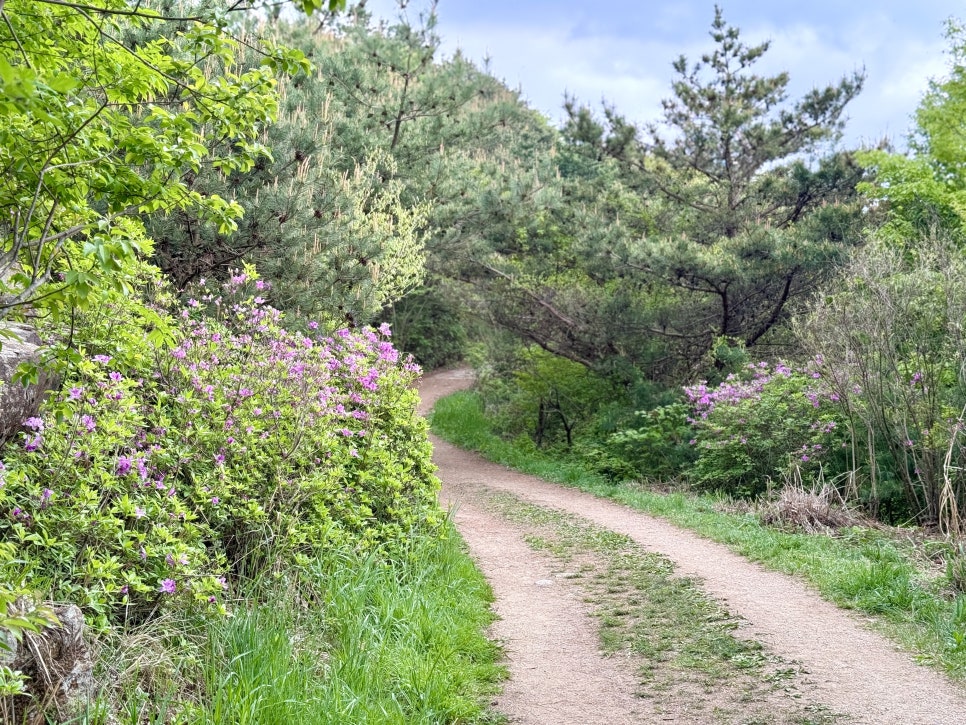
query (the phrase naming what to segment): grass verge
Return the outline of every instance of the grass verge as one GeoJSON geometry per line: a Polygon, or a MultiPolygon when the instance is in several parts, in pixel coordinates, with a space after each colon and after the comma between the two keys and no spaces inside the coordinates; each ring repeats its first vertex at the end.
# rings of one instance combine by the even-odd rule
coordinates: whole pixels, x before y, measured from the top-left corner
{"type": "Polygon", "coordinates": [[[106,711],[113,711],[116,724],[160,723],[258,725],[471,724],[496,723],[500,718],[487,710],[487,702],[505,676],[498,647],[483,635],[492,618],[490,587],[467,555],[454,528],[445,540],[416,539],[401,556],[391,561],[342,550],[312,563],[296,578],[256,586],[237,604],[231,618],[162,624],[151,631],[130,632],[102,645],[101,660],[109,671],[100,679],[117,683],[117,691],[88,723],[101,722],[106,711]]]}
{"type": "Polygon", "coordinates": [[[912,539],[877,530],[858,528],[845,529],[834,536],[787,531],[764,525],[754,512],[738,513],[726,511],[726,502],[720,496],[657,492],[635,483],[615,484],[577,462],[517,448],[492,433],[476,394],[462,391],[437,402],[431,419],[433,432],[459,446],[480,452],[484,457],[544,479],[571,486],[663,518],[726,545],[738,553],[771,569],[799,576],[815,587],[825,598],[842,607],[867,613],[874,625],[925,663],[942,669],[958,679],[966,679],[966,596],[952,596],[946,573],[939,571],[912,539]]]}

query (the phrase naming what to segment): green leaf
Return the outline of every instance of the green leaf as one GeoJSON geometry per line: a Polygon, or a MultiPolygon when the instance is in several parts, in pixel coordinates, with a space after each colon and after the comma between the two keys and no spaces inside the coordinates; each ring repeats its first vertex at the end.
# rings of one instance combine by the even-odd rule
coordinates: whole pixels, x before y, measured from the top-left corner
{"type": "Polygon", "coordinates": [[[80,80],[70,75],[65,74],[56,76],[48,81],[47,84],[51,89],[61,94],[65,94],[80,86],[80,80]]]}

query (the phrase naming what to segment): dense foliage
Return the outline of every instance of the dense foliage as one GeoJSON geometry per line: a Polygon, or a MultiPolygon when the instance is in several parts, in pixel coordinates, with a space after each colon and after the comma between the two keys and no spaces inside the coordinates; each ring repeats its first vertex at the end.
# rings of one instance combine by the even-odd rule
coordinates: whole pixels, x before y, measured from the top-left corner
{"type": "Polygon", "coordinates": [[[198,297],[171,311],[172,346],[143,344],[135,351],[129,346],[145,333],[135,307],[112,306],[83,327],[60,394],[49,398],[41,415],[25,422],[24,439],[5,451],[0,503],[10,514],[0,524],[4,540],[16,543],[2,564],[26,586],[43,586],[57,599],[79,602],[97,615],[101,624],[155,615],[166,601],[184,598],[219,604],[227,576],[256,578],[266,571],[309,560],[329,546],[351,544],[362,549],[396,545],[415,531],[431,534],[440,521],[424,425],[414,414],[415,394],[409,387],[418,368],[404,363],[384,332],[340,330],[331,336],[288,332],[280,325],[283,317],[257,294],[265,285],[242,271],[220,288],[196,290],[198,297]],[[254,294],[240,294],[247,283],[254,294]]]}
{"type": "Polygon", "coordinates": [[[860,92],[863,80],[859,73],[793,102],[787,99],[788,74],[766,77],[755,73],[755,65],[768,50],[768,43],[748,47],[718,10],[710,32],[715,48],[693,64],[678,58],[672,97],[664,101],[664,120],[639,129],[622,118],[616,109],[605,108],[603,120],[573,99],[568,104],[569,118],[553,156],[533,162],[545,188],[526,206],[519,202],[514,233],[493,242],[484,275],[479,278],[488,311],[499,323],[552,352],[588,366],[607,366],[622,358],[649,378],[671,384],[702,373],[719,338],[748,347],[784,343],[781,327],[862,241],[862,202],[855,190],[863,171],[850,154],[831,150],[848,103],[860,92]]]}
{"type": "Polygon", "coordinates": [[[251,170],[258,159],[269,153],[259,139],[264,127],[274,119],[278,105],[274,90],[276,70],[298,65],[298,57],[265,44],[261,50],[268,63],[238,74],[233,67],[238,41],[225,32],[227,21],[219,12],[205,11],[173,21],[146,7],[131,11],[126,0],[96,0],[82,8],[46,0],[10,0],[0,5],[0,98],[0,211],[0,319],[22,312],[26,304],[60,313],[95,302],[99,291],[124,289],[128,281],[127,263],[153,248],[138,215],[157,210],[183,210],[226,232],[235,228],[243,209],[228,197],[194,191],[180,176],[208,167],[224,172],[251,170]],[[125,32],[150,30],[153,37],[138,45],[134,53],[125,44],[125,32]]]}

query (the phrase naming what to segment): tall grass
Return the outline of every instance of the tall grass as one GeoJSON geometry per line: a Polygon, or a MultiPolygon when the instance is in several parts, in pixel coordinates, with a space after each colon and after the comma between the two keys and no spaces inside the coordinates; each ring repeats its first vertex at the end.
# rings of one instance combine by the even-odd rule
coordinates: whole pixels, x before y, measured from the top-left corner
{"type": "MultiPolygon", "coordinates": [[[[499,718],[485,707],[505,675],[498,647],[484,635],[493,617],[489,607],[492,597],[488,584],[469,558],[454,528],[442,539],[416,538],[393,560],[336,550],[284,580],[254,583],[228,618],[176,623],[150,640],[139,634],[142,645],[171,650],[163,667],[137,665],[120,696],[111,697],[117,722],[131,725],[145,723],[261,725],[467,724],[496,722],[499,718]]],[[[118,648],[115,658],[139,659],[136,653],[118,648]]],[[[90,723],[101,722],[103,715],[86,719],[90,723]]],[[[113,659],[106,647],[101,656],[113,659]]]]}
{"type": "Polygon", "coordinates": [[[437,402],[431,418],[435,433],[459,446],[476,450],[487,458],[550,481],[570,485],[663,518],[726,545],[738,553],[775,570],[799,576],[814,586],[825,598],[842,607],[866,613],[877,626],[924,662],[933,664],[960,678],[966,677],[966,595],[957,595],[947,575],[936,567],[911,540],[872,529],[852,528],[833,536],[784,530],[763,524],[755,512],[729,512],[729,502],[718,495],[656,492],[632,482],[617,484],[590,470],[579,461],[556,458],[531,448],[519,448],[493,434],[476,395],[462,391],[437,402]]]}

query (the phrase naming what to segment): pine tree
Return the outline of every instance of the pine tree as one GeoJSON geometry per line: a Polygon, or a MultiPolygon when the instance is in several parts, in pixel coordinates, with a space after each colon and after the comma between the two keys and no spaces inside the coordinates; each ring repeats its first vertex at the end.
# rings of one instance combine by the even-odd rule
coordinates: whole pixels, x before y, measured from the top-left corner
{"type": "Polygon", "coordinates": [[[767,42],[748,47],[717,8],[710,33],[716,47],[692,65],[683,56],[676,60],[673,96],[663,102],[663,120],[638,130],[610,108],[599,123],[588,110],[571,103],[568,138],[584,155],[619,164],[623,183],[643,195],[647,210],[620,240],[594,252],[614,266],[609,277],[621,286],[661,292],[650,295],[645,335],[657,338],[678,372],[702,364],[719,339],[747,348],[761,343],[787,319],[797,303],[825,279],[853,246],[860,243],[861,205],[855,189],[863,171],[849,152],[826,152],[826,145],[837,138],[843,124],[845,106],[860,92],[864,76],[857,72],[826,88],[813,90],[795,103],[787,102],[788,73],[765,77],[752,71],[769,46],[767,42]]]}

